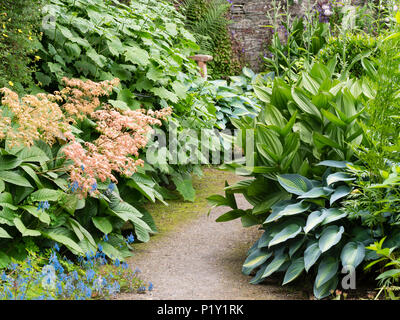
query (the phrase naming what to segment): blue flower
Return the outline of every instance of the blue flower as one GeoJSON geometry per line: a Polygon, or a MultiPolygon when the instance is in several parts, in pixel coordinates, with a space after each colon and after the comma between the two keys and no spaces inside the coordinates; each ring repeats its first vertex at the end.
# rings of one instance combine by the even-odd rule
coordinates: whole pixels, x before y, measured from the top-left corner
{"type": "Polygon", "coordinates": [[[54,249],[59,252],[60,249],[57,243],[54,244],[54,249]]]}
{"type": "Polygon", "coordinates": [[[40,201],[38,206],[37,208],[38,212],[40,210],[45,211],[45,210],[50,208],[50,205],[48,201],[40,201]]]}
{"type": "Polygon", "coordinates": [[[89,269],[86,273],[86,278],[89,282],[90,281],[94,278],[95,274],[95,271],[93,269],[89,269]]]}
{"type": "Polygon", "coordinates": [[[108,238],[108,235],[106,234],[105,233],[103,239],[106,243],[109,239],[108,238]]]}
{"type": "Polygon", "coordinates": [[[84,165],[81,165],[81,170],[84,171],[85,169],[84,165]]]}
{"type": "Polygon", "coordinates": [[[153,286],[152,282],[149,282],[148,290],[151,291],[152,291],[154,286],[153,286]]]}
{"type": "Polygon", "coordinates": [[[129,244],[133,243],[135,239],[134,238],[133,234],[131,233],[127,238],[127,243],[129,244]]]}

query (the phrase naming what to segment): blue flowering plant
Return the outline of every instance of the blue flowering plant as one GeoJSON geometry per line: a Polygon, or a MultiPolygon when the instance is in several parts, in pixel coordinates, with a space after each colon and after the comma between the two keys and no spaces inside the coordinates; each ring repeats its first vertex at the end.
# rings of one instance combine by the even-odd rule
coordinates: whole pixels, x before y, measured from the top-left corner
{"type": "MultiPolygon", "coordinates": [[[[14,260],[0,272],[0,300],[82,300],[105,299],[112,297],[121,292],[142,293],[153,290],[153,284],[144,282],[140,277],[141,271],[137,268],[133,271],[127,263],[118,259],[111,260],[103,253],[101,244],[96,252],[89,252],[80,257],[74,262],[60,253],[60,247],[56,242],[52,248],[41,254],[28,250],[28,256],[25,260],[18,262],[14,260]]],[[[130,244],[133,240],[133,236],[129,235],[126,240],[130,244]]]]}

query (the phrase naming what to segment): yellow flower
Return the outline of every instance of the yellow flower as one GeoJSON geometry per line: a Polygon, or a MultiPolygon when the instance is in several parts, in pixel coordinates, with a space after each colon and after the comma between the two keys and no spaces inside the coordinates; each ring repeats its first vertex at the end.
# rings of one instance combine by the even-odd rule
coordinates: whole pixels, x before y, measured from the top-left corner
{"type": "Polygon", "coordinates": [[[34,62],[35,61],[37,61],[41,60],[41,57],[39,56],[35,56],[34,62]]]}
{"type": "Polygon", "coordinates": [[[17,30],[19,31],[17,32],[22,33],[22,30],[20,29],[17,30]]]}
{"type": "Polygon", "coordinates": [[[11,81],[8,82],[10,86],[14,86],[14,83],[11,81]]]}
{"type": "Polygon", "coordinates": [[[3,33],[3,36],[7,38],[9,36],[3,33]]]}
{"type": "Polygon", "coordinates": [[[31,42],[33,40],[31,36],[28,37],[28,38],[31,42]]]}

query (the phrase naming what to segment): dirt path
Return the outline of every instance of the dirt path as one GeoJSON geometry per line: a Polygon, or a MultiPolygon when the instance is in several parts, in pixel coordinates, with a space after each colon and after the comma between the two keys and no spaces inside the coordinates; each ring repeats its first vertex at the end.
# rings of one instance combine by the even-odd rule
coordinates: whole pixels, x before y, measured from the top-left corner
{"type": "MultiPolygon", "coordinates": [[[[154,283],[154,290],[145,294],[121,294],[117,299],[148,300],[198,300],[209,299],[213,300],[294,299],[299,299],[302,295],[290,291],[275,284],[252,285],[248,283],[251,277],[241,274],[241,267],[246,257],[246,252],[260,235],[260,231],[255,228],[243,228],[239,220],[217,224],[214,219],[227,211],[226,207],[215,208],[208,218],[207,214],[209,209],[205,203],[205,198],[214,193],[221,193],[226,178],[231,183],[239,179],[231,174],[208,169],[202,179],[196,180],[197,190],[203,191],[198,194],[196,202],[192,204],[177,202],[169,209],[182,215],[186,215],[186,219],[174,225],[167,231],[153,237],[148,244],[141,244],[136,246],[136,254],[129,261],[132,268],[138,267],[142,272],[144,280],[154,283]]],[[[165,218],[171,218],[169,212],[164,212],[155,217],[159,226],[165,218]]],[[[249,205],[243,197],[237,197],[239,207],[246,209],[249,205]]],[[[161,211],[166,210],[159,207],[161,211]]]]}

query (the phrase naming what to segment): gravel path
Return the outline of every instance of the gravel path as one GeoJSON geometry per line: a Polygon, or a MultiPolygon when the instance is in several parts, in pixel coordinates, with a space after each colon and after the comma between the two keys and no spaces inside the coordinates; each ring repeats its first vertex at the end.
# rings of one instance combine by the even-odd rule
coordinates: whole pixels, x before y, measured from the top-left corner
{"type": "MultiPolygon", "coordinates": [[[[116,299],[131,300],[202,300],[206,299],[215,300],[233,300],[302,299],[301,295],[280,286],[273,282],[260,285],[253,285],[248,282],[252,278],[241,273],[241,267],[246,257],[246,252],[260,235],[260,231],[256,228],[243,228],[239,219],[230,222],[220,223],[215,222],[216,218],[227,211],[226,207],[214,208],[209,217],[207,208],[203,208],[197,218],[187,221],[166,234],[160,240],[137,246],[135,256],[130,259],[129,264],[133,269],[137,267],[142,271],[142,279],[154,283],[154,290],[145,294],[121,294],[116,299]]],[[[250,204],[242,197],[237,196],[239,208],[248,208],[250,204]]],[[[220,179],[221,189],[223,189],[224,179],[220,179]]],[[[198,206],[192,206],[193,210],[199,210],[198,206]]]]}

